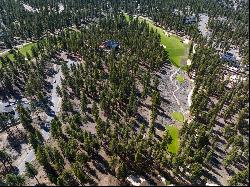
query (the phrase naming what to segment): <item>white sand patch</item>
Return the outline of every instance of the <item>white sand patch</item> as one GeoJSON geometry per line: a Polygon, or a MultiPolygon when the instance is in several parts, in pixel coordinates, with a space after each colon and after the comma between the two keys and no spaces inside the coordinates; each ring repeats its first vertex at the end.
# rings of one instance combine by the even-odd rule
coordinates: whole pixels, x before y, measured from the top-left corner
{"type": "Polygon", "coordinates": [[[65,9],[63,4],[61,3],[58,4],[59,8],[59,13],[60,13],[65,9]]]}
{"type": "Polygon", "coordinates": [[[39,12],[38,9],[35,9],[29,5],[23,3],[24,8],[28,11],[33,12],[39,12]]]}
{"type": "Polygon", "coordinates": [[[166,179],[163,177],[159,175],[158,176],[165,185],[166,183],[166,179]]]}
{"type": "Polygon", "coordinates": [[[206,183],[206,186],[220,186],[216,184],[206,183]]]}
{"type": "Polygon", "coordinates": [[[190,92],[188,96],[188,104],[190,108],[192,104],[192,97],[194,89],[194,87],[190,92]]]}
{"type": "Polygon", "coordinates": [[[166,48],[166,46],[162,44],[161,45],[165,50],[166,48]]]}
{"type": "Polygon", "coordinates": [[[189,66],[193,63],[192,62],[189,58],[187,61],[187,65],[189,66]]]}
{"type": "Polygon", "coordinates": [[[196,50],[197,44],[194,44],[193,49],[193,54],[197,53],[196,52],[196,50]]]}
{"type": "Polygon", "coordinates": [[[131,175],[127,177],[127,179],[130,183],[131,182],[132,185],[135,186],[140,186],[141,184],[142,183],[147,180],[144,179],[144,178],[136,176],[131,175]]]}
{"type": "Polygon", "coordinates": [[[184,39],[183,42],[185,44],[189,44],[190,42],[190,40],[188,39],[184,39]]]}

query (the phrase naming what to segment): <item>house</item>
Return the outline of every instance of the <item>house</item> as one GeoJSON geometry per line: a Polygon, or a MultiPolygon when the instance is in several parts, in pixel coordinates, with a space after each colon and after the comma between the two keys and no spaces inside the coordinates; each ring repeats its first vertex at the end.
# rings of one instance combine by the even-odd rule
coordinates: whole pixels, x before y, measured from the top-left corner
{"type": "Polygon", "coordinates": [[[109,50],[113,49],[117,50],[120,49],[120,45],[119,42],[118,42],[114,40],[108,40],[104,42],[100,45],[101,50],[102,49],[105,49],[109,50]]]}
{"type": "Polygon", "coordinates": [[[236,62],[236,58],[233,54],[229,52],[226,52],[221,55],[221,56],[225,61],[236,62]]]}
{"type": "Polygon", "coordinates": [[[197,22],[197,18],[194,16],[188,16],[184,18],[183,21],[185,24],[192,24],[197,22]]]}
{"type": "Polygon", "coordinates": [[[235,56],[235,55],[229,52],[226,52],[221,54],[221,59],[222,59],[227,62],[228,62],[229,65],[234,67],[239,68],[240,66],[240,65],[235,56]]]}

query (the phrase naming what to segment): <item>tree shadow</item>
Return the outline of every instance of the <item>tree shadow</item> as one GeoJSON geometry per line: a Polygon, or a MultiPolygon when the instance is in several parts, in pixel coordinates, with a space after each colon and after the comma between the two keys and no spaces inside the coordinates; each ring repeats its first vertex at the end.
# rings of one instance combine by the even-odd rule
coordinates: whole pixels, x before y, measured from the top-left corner
{"type": "Polygon", "coordinates": [[[161,102],[165,102],[164,103],[169,105],[170,103],[171,105],[170,101],[169,101],[163,97],[161,96],[160,98],[161,102]]]}
{"type": "Polygon", "coordinates": [[[225,155],[225,151],[221,149],[218,147],[218,146],[213,149],[216,151],[221,155],[225,155]]]}
{"type": "Polygon", "coordinates": [[[208,166],[210,167],[206,169],[208,169],[212,172],[219,176],[221,176],[221,174],[216,171],[214,167],[213,169],[213,164],[212,166],[208,166]]]}
{"type": "Polygon", "coordinates": [[[219,165],[220,165],[220,163],[217,158],[213,157],[212,156],[211,163],[212,165],[218,169],[221,169],[219,165]]]}
{"type": "Polygon", "coordinates": [[[227,172],[229,175],[230,176],[236,175],[235,174],[235,173],[232,169],[225,167],[227,168],[225,168],[227,172]]]}
{"type": "Polygon", "coordinates": [[[85,166],[89,174],[93,177],[97,179],[99,179],[95,170],[91,168],[89,164],[86,164],[85,166]]]}
{"type": "Polygon", "coordinates": [[[93,162],[93,165],[100,173],[108,175],[107,174],[109,173],[107,171],[101,163],[97,162],[93,162]]]}
{"type": "Polygon", "coordinates": [[[167,115],[163,112],[158,112],[158,115],[164,118],[166,118],[170,120],[173,119],[171,117],[167,115]]]}
{"type": "Polygon", "coordinates": [[[161,131],[165,131],[165,127],[161,124],[159,123],[155,123],[155,127],[159,130],[161,131]]]}
{"type": "Polygon", "coordinates": [[[21,154],[22,148],[22,144],[28,144],[28,140],[26,135],[23,133],[19,134],[17,135],[19,136],[9,136],[8,134],[7,140],[9,143],[10,147],[20,154],[21,154]]]}
{"type": "Polygon", "coordinates": [[[221,185],[221,184],[216,177],[207,171],[204,171],[203,175],[216,184],[221,185]]]}
{"type": "Polygon", "coordinates": [[[139,124],[145,124],[148,128],[149,123],[148,122],[141,114],[137,113],[136,115],[136,119],[139,124]]]}
{"type": "Polygon", "coordinates": [[[99,154],[97,154],[93,157],[103,164],[106,169],[106,170],[110,171],[109,165],[108,161],[104,159],[104,157],[99,154]]]}

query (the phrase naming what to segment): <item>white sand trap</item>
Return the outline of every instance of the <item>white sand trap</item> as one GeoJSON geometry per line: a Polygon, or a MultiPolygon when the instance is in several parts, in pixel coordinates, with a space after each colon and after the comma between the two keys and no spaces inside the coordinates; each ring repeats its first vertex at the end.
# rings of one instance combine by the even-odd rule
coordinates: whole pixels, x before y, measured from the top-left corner
{"type": "Polygon", "coordinates": [[[169,37],[170,33],[166,32],[168,31],[163,30],[165,35],[168,37],[169,37]]]}
{"type": "Polygon", "coordinates": [[[159,175],[158,176],[165,185],[166,183],[166,179],[163,177],[159,175]]]}
{"type": "Polygon", "coordinates": [[[23,7],[28,11],[33,12],[40,12],[36,9],[35,9],[29,5],[23,3],[23,7]]]}
{"type": "Polygon", "coordinates": [[[140,186],[141,184],[142,183],[147,180],[144,179],[144,178],[136,176],[130,175],[131,176],[127,177],[127,179],[130,183],[131,182],[132,185],[135,186],[140,186]]]}
{"type": "Polygon", "coordinates": [[[192,97],[194,89],[194,87],[190,92],[188,96],[188,104],[190,108],[192,104],[192,97]]]}
{"type": "Polygon", "coordinates": [[[166,46],[162,44],[160,45],[163,46],[164,49],[166,49],[166,46]]]}
{"type": "Polygon", "coordinates": [[[189,66],[193,63],[192,62],[189,58],[187,61],[187,65],[189,66]]]}
{"type": "Polygon", "coordinates": [[[189,44],[190,40],[188,39],[186,39],[182,42],[185,44],[189,44]]]}

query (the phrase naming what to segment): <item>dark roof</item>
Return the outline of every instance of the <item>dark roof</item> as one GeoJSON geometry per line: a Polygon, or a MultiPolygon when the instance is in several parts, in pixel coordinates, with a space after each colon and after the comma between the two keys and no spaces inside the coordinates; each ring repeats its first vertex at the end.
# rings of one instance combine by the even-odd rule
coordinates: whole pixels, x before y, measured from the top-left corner
{"type": "Polygon", "coordinates": [[[226,52],[225,55],[231,56],[235,56],[231,53],[229,52],[226,52]]]}
{"type": "Polygon", "coordinates": [[[109,40],[105,42],[104,41],[104,45],[107,47],[115,48],[119,46],[119,42],[118,42],[114,40],[109,40]]]}

